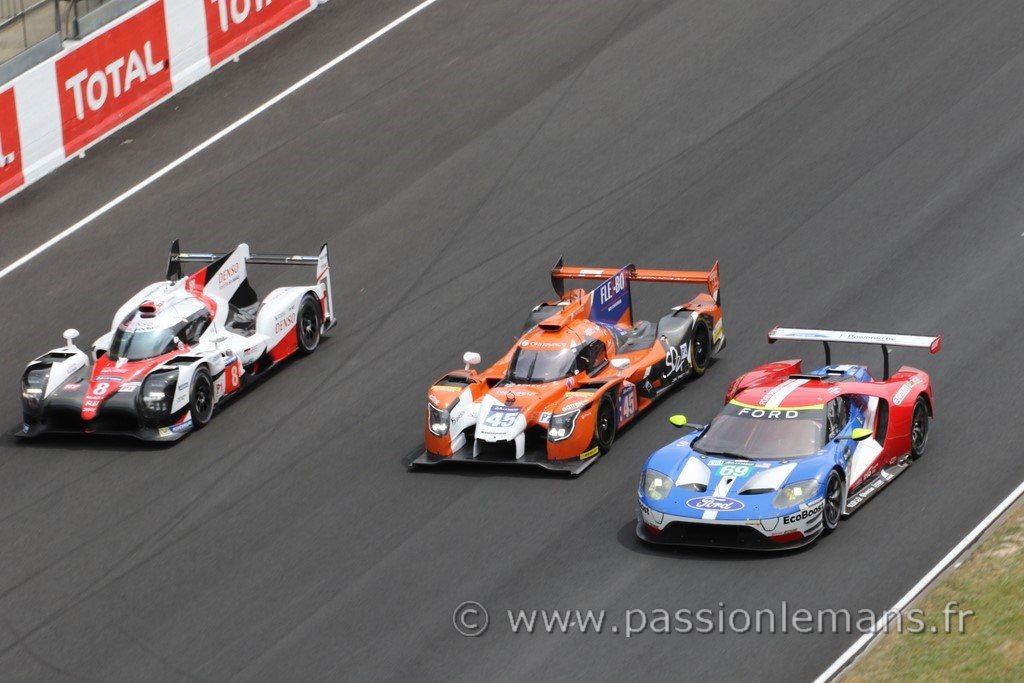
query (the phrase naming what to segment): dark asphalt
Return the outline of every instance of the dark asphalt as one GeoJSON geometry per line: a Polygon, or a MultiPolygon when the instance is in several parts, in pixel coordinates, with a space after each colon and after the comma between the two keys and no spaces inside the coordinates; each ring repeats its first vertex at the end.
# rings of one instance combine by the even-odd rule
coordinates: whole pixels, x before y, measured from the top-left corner
{"type": "MultiPolygon", "coordinates": [[[[342,325],[314,356],[288,366],[218,415],[211,426],[169,449],[102,440],[0,441],[0,678],[63,680],[575,679],[810,680],[852,643],[854,635],[511,635],[505,609],[608,609],[608,623],[622,625],[626,608],[837,608],[885,610],[1024,477],[1019,399],[1024,158],[1024,6],[1019,1],[659,0],[444,0],[0,283],[0,411],[11,430],[19,424],[18,377],[28,359],[60,343],[60,330],[77,325],[87,342],[99,334],[122,299],[161,275],[172,238],[189,250],[226,249],[242,240],[261,252],[311,252],[329,240],[342,325]],[[832,535],[802,552],[773,556],[655,550],[633,538],[634,490],[645,454],[674,436],[665,418],[680,410],[696,421],[713,415],[731,378],[762,361],[821,351],[765,342],[765,331],[776,323],[944,335],[942,354],[902,353],[895,358],[931,371],[937,403],[928,455],[832,535]],[[720,259],[728,350],[706,376],[671,396],[618,440],[612,453],[577,479],[473,469],[407,473],[401,461],[420,447],[425,387],[472,349],[491,360],[504,351],[531,306],[548,295],[547,270],[562,252],[570,264],[703,268],[720,259]],[[458,636],[450,614],[465,599],[490,608],[492,628],[479,639],[458,636]]],[[[0,207],[0,265],[5,265],[411,7],[414,0],[336,0],[0,207]]],[[[692,296],[692,290],[638,285],[633,296],[645,318],[692,296]]],[[[295,279],[272,269],[256,282],[265,288],[295,279]]],[[[878,363],[881,355],[870,349],[836,357],[878,363]]]]}

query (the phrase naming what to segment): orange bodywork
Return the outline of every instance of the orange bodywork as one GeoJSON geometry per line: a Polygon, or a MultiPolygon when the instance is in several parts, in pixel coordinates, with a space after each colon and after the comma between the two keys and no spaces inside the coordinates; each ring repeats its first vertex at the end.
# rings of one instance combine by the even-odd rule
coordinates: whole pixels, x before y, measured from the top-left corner
{"type": "MultiPolygon", "coordinates": [[[[531,325],[503,357],[479,373],[467,367],[447,374],[429,388],[425,432],[426,451],[434,456],[449,457],[464,448],[479,446],[486,437],[477,430],[507,430],[508,435],[529,434],[544,438],[549,462],[594,458],[607,444],[598,439],[597,427],[602,400],[609,396],[614,415],[613,433],[649,407],[660,395],[689,375],[702,373],[710,356],[724,346],[717,263],[710,271],[683,271],[565,267],[559,262],[551,273],[558,300],[547,302],[533,309],[531,325]],[[632,321],[629,281],[705,284],[708,291],[669,311],[656,328],[650,323],[632,321]],[[509,369],[519,353],[535,352],[534,359],[548,353],[575,360],[564,375],[526,383],[509,369]],[[705,329],[706,353],[703,367],[694,368],[695,346],[688,341],[673,344],[670,333],[661,334],[662,328],[683,329],[705,329]],[[576,415],[568,434],[555,439],[549,431],[552,416],[576,415]],[[604,280],[593,292],[580,289],[565,291],[561,283],[568,279],[604,280]]],[[[492,434],[491,442],[501,442],[503,437],[492,434]]],[[[516,457],[522,457],[522,447],[519,443],[516,457]]]]}

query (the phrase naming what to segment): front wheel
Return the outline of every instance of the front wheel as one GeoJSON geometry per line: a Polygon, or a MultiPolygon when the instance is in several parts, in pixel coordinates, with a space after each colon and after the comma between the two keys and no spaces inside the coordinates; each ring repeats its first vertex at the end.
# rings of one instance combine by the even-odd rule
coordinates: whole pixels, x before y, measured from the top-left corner
{"type": "Polygon", "coordinates": [[[318,348],[321,332],[321,309],[318,301],[312,296],[307,294],[302,300],[300,305],[297,326],[299,350],[304,356],[310,354],[318,348]]]}
{"type": "Polygon", "coordinates": [[[827,483],[822,514],[824,533],[829,533],[835,530],[839,523],[842,513],[843,494],[842,489],[842,479],[836,470],[831,470],[827,483]]]}
{"type": "Polygon", "coordinates": [[[929,418],[927,406],[923,397],[918,397],[915,404],[912,420],[911,433],[911,457],[916,460],[924,454],[928,440],[929,418]]]}
{"type": "Polygon", "coordinates": [[[600,453],[603,455],[609,451],[616,434],[615,412],[612,398],[609,394],[605,394],[600,401],[597,412],[595,428],[595,440],[600,453]]]}
{"type": "Polygon", "coordinates": [[[214,392],[213,383],[209,371],[203,366],[194,373],[191,386],[189,406],[193,427],[197,429],[202,427],[208,423],[212,417],[214,406],[214,392]]]}

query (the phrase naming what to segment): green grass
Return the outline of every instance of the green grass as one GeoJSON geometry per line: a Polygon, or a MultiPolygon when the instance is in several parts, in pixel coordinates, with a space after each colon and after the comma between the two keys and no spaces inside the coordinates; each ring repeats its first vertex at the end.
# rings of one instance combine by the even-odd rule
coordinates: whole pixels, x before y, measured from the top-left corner
{"type": "Polygon", "coordinates": [[[910,607],[925,611],[922,619],[927,625],[923,633],[891,633],[882,637],[841,680],[845,683],[864,683],[882,681],[1024,681],[1024,507],[1017,506],[1008,519],[977,547],[960,567],[946,576],[925,595],[910,607]],[[974,614],[965,619],[965,634],[957,633],[957,616],[952,617],[952,633],[945,633],[944,607],[954,600],[962,610],[973,610],[974,614]]]}

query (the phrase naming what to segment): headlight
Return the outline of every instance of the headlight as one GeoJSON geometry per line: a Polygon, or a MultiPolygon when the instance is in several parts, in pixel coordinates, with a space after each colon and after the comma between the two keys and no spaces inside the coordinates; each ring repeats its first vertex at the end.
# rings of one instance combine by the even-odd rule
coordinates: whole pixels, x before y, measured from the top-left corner
{"type": "Polygon", "coordinates": [[[147,418],[158,418],[170,414],[178,378],[178,370],[173,370],[154,373],[147,377],[143,384],[140,394],[143,413],[147,418]]]}
{"type": "Polygon", "coordinates": [[[818,493],[819,487],[819,483],[817,479],[812,479],[793,483],[786,486],[779,490],[773,501],[774,508],[782,509],[794,506],[804,502],[818,493]]]}
{"type": "Polygon", "coordinates": [[[663,473],[657,471],[652,469],[646,469],[644,473],[642,488],[647,497],[653,501],[659,501],[667,497],[671,490],[674,484],[673,480],[663,473]]]}
{"type": "Polygon", "coordinates": [[[24,375],[22,385],[22,394],[24,407],[28,409],[36,409],[42,399],[49,380],[50,372],[50,367],[48,367],[31,369],[24,375]]]}
{"type": "Polygon", "coordinates": [[[549,441],[554,442],[560,441],[566,439],[572,434],[575,424],[575,422],[581,411],[578,409],[573,411],[554,415],[549,421],[548,437],[549,441]]]}
{"type": "Polygon", "coordinates": [[[448,433],[450,426],[450,416],[447,410],[441,410],[428,403],[428,415],[427,419],[430,432],[435,435],[440,437],[444,436],[448,433]]]}

